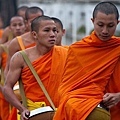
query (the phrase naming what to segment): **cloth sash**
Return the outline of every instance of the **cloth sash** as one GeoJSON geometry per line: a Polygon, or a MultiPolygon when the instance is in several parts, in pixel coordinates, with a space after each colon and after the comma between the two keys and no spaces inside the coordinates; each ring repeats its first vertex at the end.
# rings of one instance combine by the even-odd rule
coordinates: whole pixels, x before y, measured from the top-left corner
{"type": "MultiPolygon", "coordinates": [[[[36,61],[32,62],[33,67],[34,67],[37,72],[37,73],[40,77],[40,78],[49,94],[56,107],[58,107],[59,101],[59,95],[57,93],[58,87],[60,83],[63,72],[63,70],[66,58],[67,53],[67,49],[60,46],[55,46],[53,49],[43,56],[37,59],[36,61]],[[55,91],[57,92],[52,92],[55,91]]],[[[28,67],[24,67],[22,71],[22,80],[25,92],[27,99],[29,99],[34,102],[37,102],[44,101],[48,107],[50,105],[44,94],[41,89],[31,72],[29,68],[28,67]]]]}
{"type": "Polygon", "coordinates": [[[27,106],[30,111],[38,108],[46,106],[46,103],[44,102],[34,102],[29,99],[27,99],[27,106]]]}

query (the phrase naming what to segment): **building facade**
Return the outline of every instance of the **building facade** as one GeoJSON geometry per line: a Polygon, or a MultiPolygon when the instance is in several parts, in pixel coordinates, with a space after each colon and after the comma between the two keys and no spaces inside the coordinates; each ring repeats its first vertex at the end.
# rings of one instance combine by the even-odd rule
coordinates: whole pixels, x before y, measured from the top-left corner
{"type": "MultiPolygon", "coordinates": [[[[63,23],[65,30],[66,28],[66,33],[63,40],[63,44],[68,45],[72,44],[73,43],[78,40],[79,40],[85,36],[89,35],[92,31],[93,29],[93,25],[91,20],[92,16],[92,12],[94,7],[100,0],[74,0],[74,3],[73,0],[33,0],[37,2],[32,2],[32,0],[23,0],[24,2],[22,2],[19,4],[20,6],[24,5],[31,6],[37,6],[43,9],[46,16],[47,15],[53,17],[58,17],[63,23]],[[29,1],[30,2],[25,3],[25,1],[29,1]],[[70,2],[65,2],[68,1],[70,2]]],[[[116,1],[114,0],[114,2],[119,10],[120,12],[120,1],[116,1]]],[[[118,25],[116,33],[119,37],[120,31],[120,25],[118,25]]]]}

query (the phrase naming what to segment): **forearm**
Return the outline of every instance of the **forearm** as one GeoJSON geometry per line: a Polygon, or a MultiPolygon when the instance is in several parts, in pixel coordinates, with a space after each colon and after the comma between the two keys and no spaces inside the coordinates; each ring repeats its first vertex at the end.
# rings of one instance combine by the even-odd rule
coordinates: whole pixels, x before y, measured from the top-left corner
{"type": "Polygon", "coordinates": [[[26,109],[20,102],[14,93],[14,91],[10,88],[6,86],[4,86],[3,89],[3,93],[7,101],[12,105],[18,109],[21,113],[26,109]]]}

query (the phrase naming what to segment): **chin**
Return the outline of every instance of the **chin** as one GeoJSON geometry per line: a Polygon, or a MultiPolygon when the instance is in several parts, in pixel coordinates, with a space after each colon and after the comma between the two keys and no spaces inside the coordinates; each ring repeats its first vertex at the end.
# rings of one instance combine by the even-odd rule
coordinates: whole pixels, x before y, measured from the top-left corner
{"type": "Polygon", "coordinates": [[[109,41],[111,39],[109,38],[107,39],[99,39],[102,41],[109,41]]]}

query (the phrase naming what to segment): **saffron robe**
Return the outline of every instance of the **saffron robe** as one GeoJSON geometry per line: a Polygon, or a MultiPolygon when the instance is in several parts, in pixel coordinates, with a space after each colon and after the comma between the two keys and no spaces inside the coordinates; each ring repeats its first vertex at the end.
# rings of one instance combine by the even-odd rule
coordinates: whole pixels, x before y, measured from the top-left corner
{"type": "Polygon", "coordinates": [[[3,29],[0,29],[0,40],[1,40],[3,32],[3,29]]]}
{"type": "Polygon", "coordinates": [[[94,32],[91,35],[84,38],[80,41],[77,42],[73,44],[69,47],[68,54],[66,62],[65,69],[63,77],[61,84],[59,88],[60,100],[60,104],[54,117],[54,120],[85,120],[87,117],[91,112],[102,100],[104,93],[105,95],[105,90],[108,83],[108,81],[112,80],[111,76],[119,60],[120,56],[120,39],[113,36],[109,41],[105,41],[105,42],[98,39],[94,32]]]}
{"type": "MultiPolygon", "coordinates": [[[[61,81],[61,79],[63,72],[65,62],[67,54],[67,49],[61,46],[54,46],[54,48],[46,54],[39,58],[33,62],[32,63],[32,64],[40,78],[46,89],[52,100],[55,105],[55,107],[58,107],[59,102],[58,89],[59,85],[61,81]]],[[[28,99],[34,102],[44,102],[47,104],[45,105],[50,105],[50,104],[44,94],[39,85],[30,70],[29,67],[24,67],[22,71],[22,82],[23,84],[26,97],[28,99]]]]}
{"type": "MultiPolygon", "coordinates": [[[[28,48],[31,47],[35,46],[35,43],[31,44],[27,46],[24,45],[22,39],[22,37],[20,36],[15,37],[17,38],[19,44],[21,49],[19,50],[23,50],[28,48]]],[[[17,113],[17,109],[14,107],[13,107],[10,115],[8,120],[19,120],[20,119],[18,114],[17,113]]]]}
{"type": "MultiPolygon", "coordinates": [[[[0,91],[0,116],[1,120],[8,120],[8,119],[10,112],[10,105],[9,104],[5,99],[2,93],[0,91]]],[[[7,57],[7,53],[5,52],[3,52],[2,55],[2,63],[1,63],[3,70],[5,69],[7,57]]],[[[3,85],[4,84],[4,80],[1,84],[3,85]]],[[[2,74],[3,74],[3,73],[2,72],[2,74]]]]}

